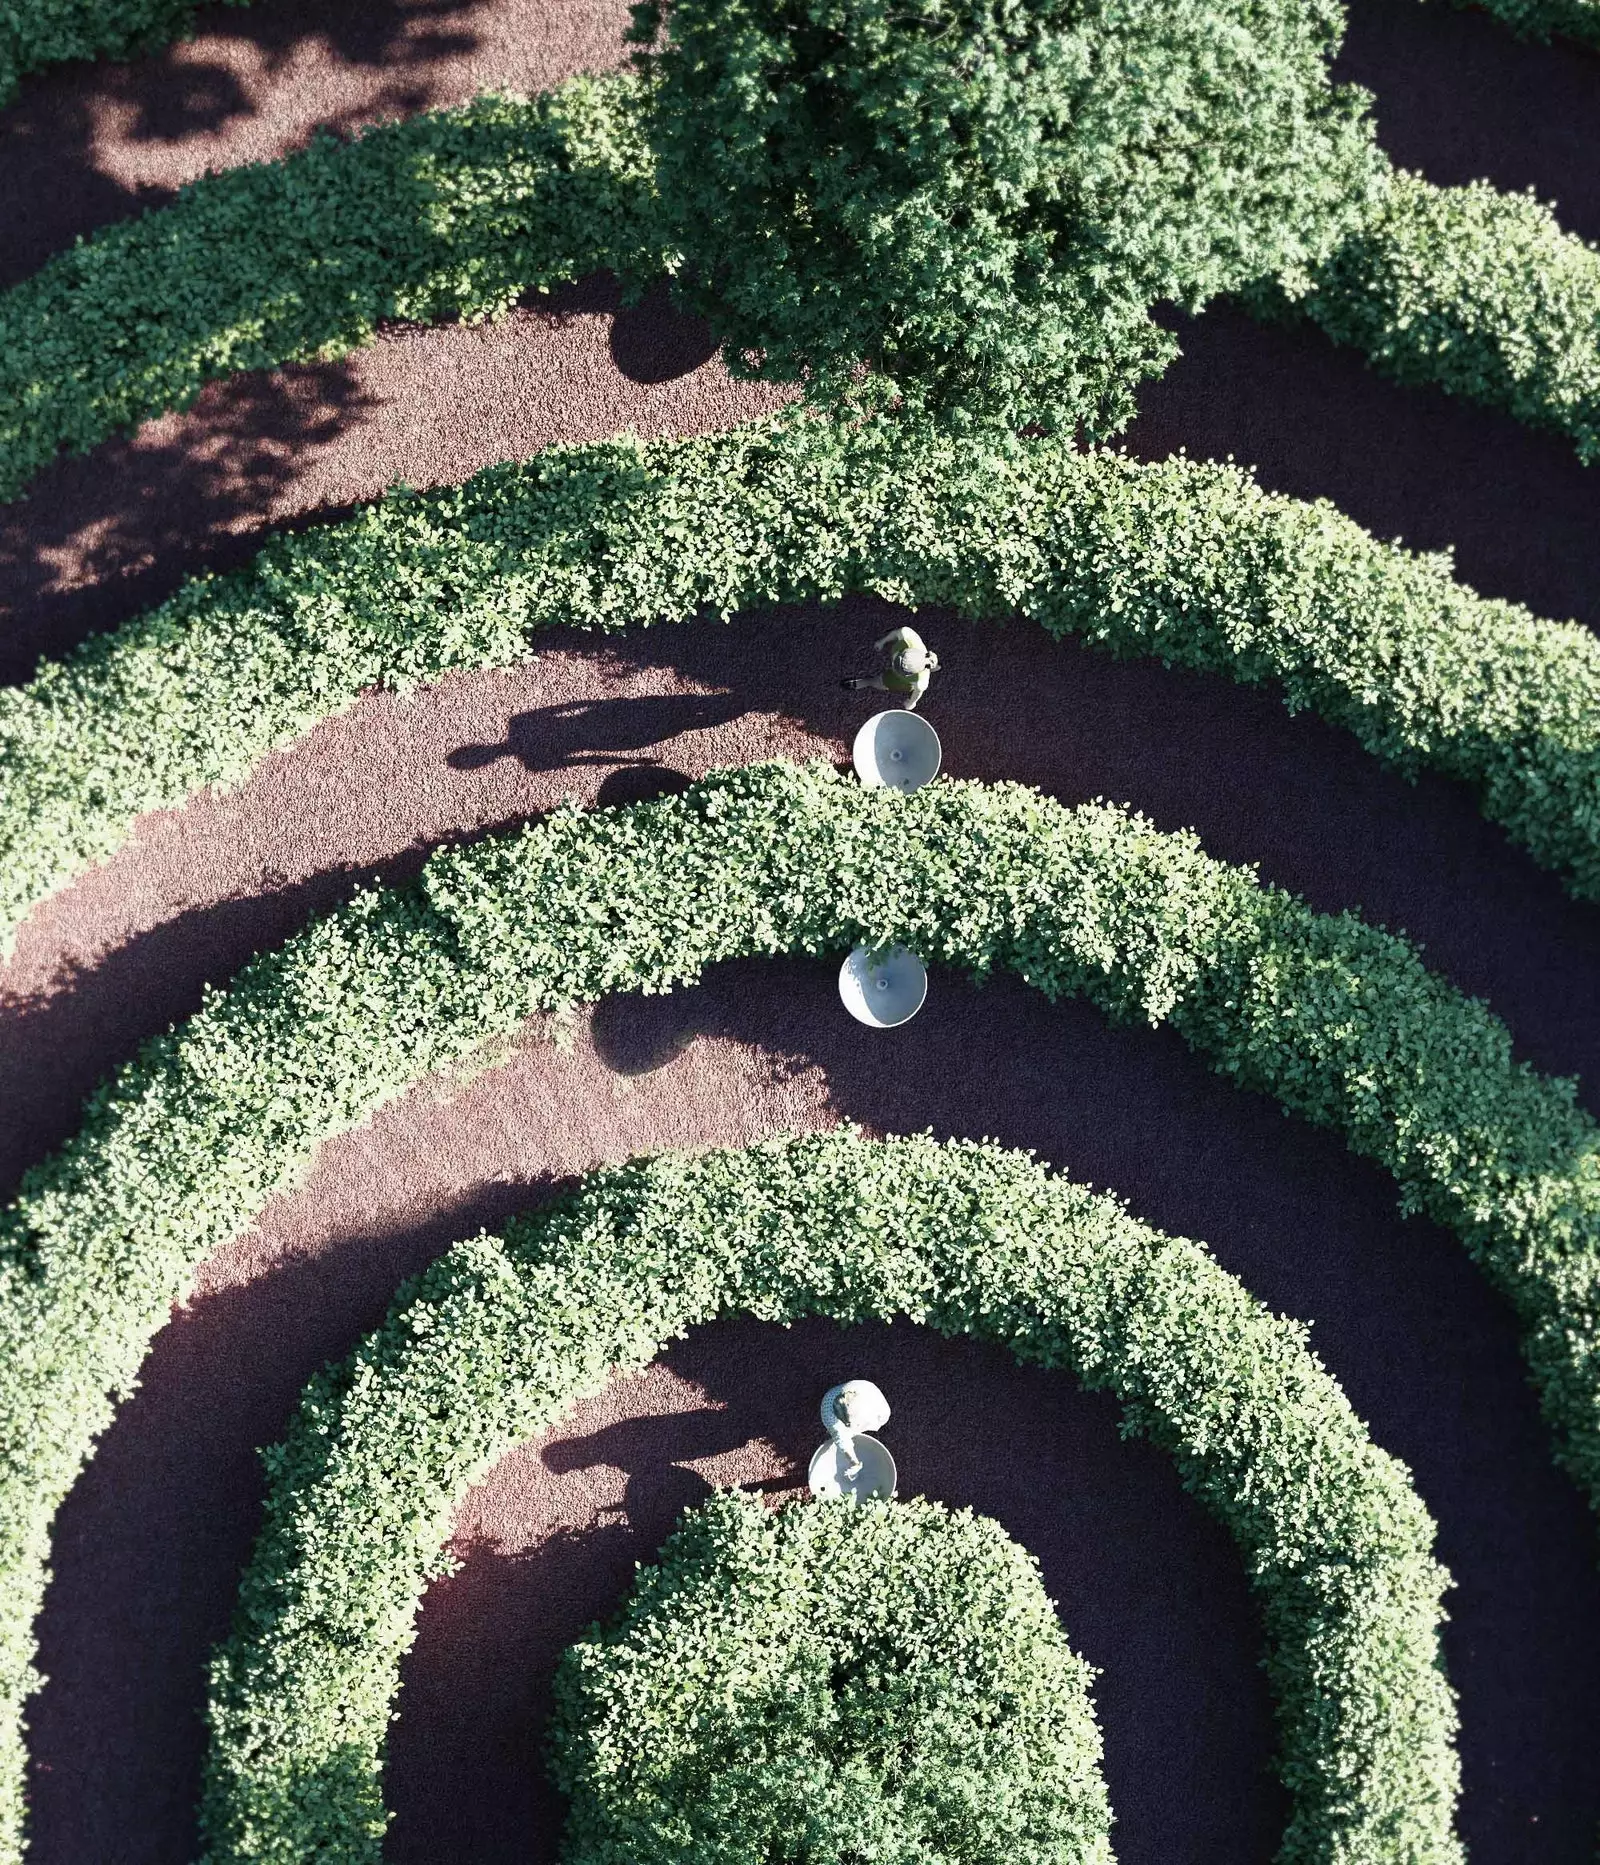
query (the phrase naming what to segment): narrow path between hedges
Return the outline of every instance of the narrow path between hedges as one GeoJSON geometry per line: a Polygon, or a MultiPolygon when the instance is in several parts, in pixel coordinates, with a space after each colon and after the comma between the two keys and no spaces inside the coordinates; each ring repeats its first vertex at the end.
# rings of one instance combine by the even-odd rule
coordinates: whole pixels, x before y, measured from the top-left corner
{"type": "MultiPolygon", "coordinates": [[[[327,1152],[309,1185],[208,1268],[200,1296],[160,1337],[144,1383],[64,1510],[34,1724],[36,1862],[189,1860],[204,1655],[224,1626],[260,1496],[253,1447],[276,1437],[304,1378],[375,1322],[400,1276],[594,1159],[853,1117],[874,1128],[995,1134],[1127,1195],[1143,1218],[1200,1236],[1269,1304],[1315,1321],[1314,1342],[1382,1444],[1411,1461],[1458,1581],[1447,1653],[1463,1701],[1464,1835],[1479,1860],[1588,1860],[1600,1811],[1600,1587],[1592,1526],[1551,1465],[1504,1314],[1449,1236],[1396,1218],[1386,1178],[1212,1077],[1170,1037],[1111,1031],[1081,1005],[1048,1011],[1022,988],[938,978],[925,1015],[893,1042],[874,1042],[841,1018],[825,966],[729,966],[696,993],[603,1005],[567,1055],[534,1038],[503,1069],[450,1096],[426,1090],[327,1152]]],[[[1073,1637],[1097,1664],[1122,1859],[1266,1860],[1279,1818],[1255,1636],[1231,1553],[1148,1449],[1116,1443],[1108,1410],[1070,1387],[901,1328],[842,1345],[824,1328],[777,1336],[744,1324],[709,1329],[497,1470],[458,1523],[465,1570],[428,1597],[393,1750],[394,1859],[551,1858],[551,1815],[533,1747],[553,1652],[619,1592],[699,1479],[792,1483],[811,1442],[813,1397],[850,1355],[890,1389],[907,1484],[993,1510],[1040,1555],[1073,1637]],[[949,1439],[945,1411],[983,1397],[1015,1408],[1016,1440],[994,1468],[949,1439]]],[[[92,1083],[234,969],[370,874],[409,872],[428,845],[577,798],[617,802],[756,755],[842,757],[862,710],[832,683],[886,622],[875,604],[790,621],[665,630],[604,644],[564,635],[528,669],[461,679],[405,702],[377,696],[270,763],[236,795],[147,820],[126,854],[35,915],[0,983],[0,1175],[7,1183],[71,1129],[92,1083]]],[[[491,330],[401,331],[348,362],[215,384],[192,410],[53,470],[0,519],[0,678],[146,607],[188,573],[247,557],[264,529],[570,438],[725,426],[772,401],[726,380],[701,329],[655,303],[620,317],[601,280],[491,330]]],[[[1490,1000],[1540,1068],[1577,1071],[1600,1112],[1600,910],[1575,907],[1445,784],[1401,785],[1334,732],[1223,682],[1100,661],[1018,627],[928,626],[947,664],[929,704],[954,774],[1025,778],[1061,796],[1124,798],[1332,908],[1353,903],[1425,940],[1432,963],[1490,1000]]],[[[310,132],[456,100],[492,83],[530,90],[613,58],[625,7],[610,0],[380,0],[349,19],[307,0],[264,0],[246,11],[206,8],[200,39],[129,67],[83,67],[31,81],[0,125],[0,244],[19,277],[66,241],[211,167],[281,153],[310,132]]],[[[1443,397],[1396,390],[1310,332],[1268,332],[1221,308],[1185,330],[1185,359],[1146,395],[1134,450],[1239,456],[1281,491],[1329,498],[1380,535],[1444,547],[1479,588],[1600,627],[1600,482],[1555,443],[1443,397]]],[[[1518,45],[1490,20],[1388,0],[1359,0],[1343,69],[1376,89],[1385,146],[1438,182],[1536,183],[1573,229],[1600,238],[1600,177],[1589,157],[1600,57],[1518,45]]]]}
{"type": "MultiPolygon", "coordinates": [[[[146,1833],[150,1865],[186,1858],[204,1653],[223,1629],[259,1502],[254,1446],[278,1435],[305,1377],[375,1324],[396,1284],[457,1236],[497,1221],[582,1166],[650,1146],[743,1142],[761,1133],[851,1118],[875,1130],[987,1133],[1128,1196],[1141,1217],[1213,1241],[1220,1260],[1275,1308],[1314,1318],[1316,1347],[1382,1444],[1410,1461],[1457,1581],[1446,1653],[1462,1698],[1466,1836],[1482,1857],[1586,1859],[1599,1806],[1587,1733],[1600,1709],[1600,1588],[1582,1504],[1552,1469],[1504,1313],[1450,1236],[1396,1219],[1389,1182],[1339,1147],[1209,1076],[1170,1034],[1112,1030],[1083,1005],[1051,1009],[1011,980],[980,990],[940,973],[924,1014],[892,1043],[862,1031],[839,1012],[829,963],[753,962],[724,966],[698,991],[603,1004],[563,1051],[536,1030],[497,1073],[422,1090],[324,1151],[308,1184],[206,1268],[195,1300],[158,1339],[142,1383],[63,1511],[41,1661],[52,1678],[36,1710],[38,1859],[97,1857],[111,1833],[146,1833]]],[[[1258,1771],[1271,1750],[1263,1704],[1246,1683],[1258,1653],[1236,1580],[1216,1579],[1204,1528],[1170,1478],[1142,1526],[1102,1543],[1097,1589],[1075,1578],[1069,1620],[1126,1628],[1085,1650],[1099,1663],[1134,1667],[1103,1699],[1124,1860],[1171,1858],[1174,1808],[1189,1809],[1197,1858],[1270,1858],[1276,1805],[1258,1771]],[[1153,1549],[1167,1578],[1196,1574],[1170,1594],[1141,1580],[1153,1549]],[[1129,1628],[1148,1610],[1161,1663],[1129,1628]],[[1158,1730],[1169,1752],[1152,1772],[1144,1742],[1158,1730]]],[[[454,1733],[436,1750],[423,1729],[402,1737],[394,1768],[397,1806],[464,1805],[462,1730],[500,1626],[542,1649],[564,1637],[583,1554],[558,1542],[521,1586],[480,1547],[472,1558],[486,1594],[442,1592],[443,1619],[408,1672],[454,1733]],[[550,1574],[552,1622],[545,1619],[538,1573],[550,1574]]],[[[1094,1449],[1082,1402],[1023,1385],[1015,1427],[1026,1445],[1066,1431],[1062,1536],[1079,1537],[1070,1484],[1138,1513],[1143,1478],[1103,1423],[1094,1449]]],[[[701,1420],[689,1441],[731,1453],[752,1434],[810,1441],[810,1408],[780,1429],[791,1400],[750,1377],[737,1332],[709,1332],[693,1375],[758,1428],[701,1420]]],[[[475,1506],[503,1545],[538,1548],[600,1505],[513,1473],[475,1506]]],[[[537,1790],[537,1762],[521,1742],[537,1683],[510,1669],[489,1699],[506,1721],[480,1758],[523,1804],[537,1790]]],[[[934,1408],[910,1348],[873,1350],[871,1377],[934,1408]]],[[[1022,1452],[1007,1468],[1012,1508],[1042,1506],[1022,1452]]],[[[654,1534],[658,1498],[635,1533],[654,1534]]],[[[585,1469],[573,1452],[543,1461],[585,1469]]]]}

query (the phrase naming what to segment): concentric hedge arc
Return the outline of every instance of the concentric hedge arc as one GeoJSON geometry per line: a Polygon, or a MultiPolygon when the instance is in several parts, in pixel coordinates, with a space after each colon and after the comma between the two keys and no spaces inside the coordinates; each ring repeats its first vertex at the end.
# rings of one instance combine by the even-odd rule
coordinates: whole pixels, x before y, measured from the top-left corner
{"type": "MultiPolygon", "coordinates": [[[[532,100],[496,95],[372,128],[347,143],[326,136],[280,161],[232,169],[191,182],[173,204],[100,230],[0,295],[0,500],[12,499],[62,450],[80,452],[167,410],[187,406],[207,382],[244,370],[339,357],[371,341],[383,319],[481,319],[505,310],[525,293],[609,268],[636,289],[684,266],[654,191],[655,162],[641,88],[632,73],[575,79],[532,100]]],[[[1295,272],[1286,285],[1333,334],[1367,349],[1404,382],[1434,383],[1569,435],[1586,458],[1600,445],[1600,256],[1534,201],[1485,188],[1439,189],[1412,175],[1384,172],[1360,227],[1323,267],[1295,272]],[[1531,259],[1541,275],[1534,285],[1520,268],[1531,259]]],[[[1266,281],[1246,295],[1282,307],[1266,281]]]]}
{"type": "Polygon", "coordinates": [[[864,591],[986,618],[1022,609],[1058,637],[1281,687],[1290,709],[1312,708],[1405,775],[1429,768],[1471,784],[1488,814],[1581,897],[1600,898],[1600,644],[1584,630],[1478,597],[1450,577],[1448,561],[1379,544],[1331,508],[1266,495],[1234,468],[1174,459],[1150,466],[1052,441],[1001,449],[881,424],[854,430],[793,416],[710,439],[553,449],[524,466],[490,468],[454,490],[384,500],[347,523],[275,541],[242,573],[193,581],[154,612],[44,668],[28,690],[0,694],[0,934],[8,933],[35,902],[120,847],[139,812],[176,805],[202,784],[227,785],[376,683],[397,686],[529,657],[544,626],[607,627],[864,591]]]}
{"type": "Polygon", "coordinates": [[[532,100],[487,94],[469,104],[374,126],[350,142],[323,135],[292,156],[208,175],[185,186],[174,204],[108,227],[49,260],[37,274],[0,294],[0,500],[14,498],[61,450],[80,452],[165,410],[187,407],[207,382],[244,370],[333,359],[372,342],[383,319],[476,321],[507,310],[520,296],[607,268],[647,282],[667,268],[649,216],[651,163],[626,76],[578,77],[532,100]]]}
{"type": "Polygon", "coordinates": [[[562,812],[519,835],[436,856],[418,885],[368,894],[247,968],[180,1030],[156,1041],[92,1098],[81,1134],[31,1173],[0,1221],[0,1761],[10,1860],[20,1825],[21,1723],[52,1516],[198,1264],[302,1174],[317,1148],[420,1080],[538,1014],[624,990],[665,990],[720,960],[748,954],[822,953],[893,941],[980,976],[1006,967],[1051,998],[1083,994],[1116,1020],[1170,1024],[1220,1072],[1327,1126],[1397,1177],[1404,1207],[1451,1225],[1514,1307],[1558,1455],[1593,1500],[1600,1500],[1600,1133],[1565,1083],[1516,1063],[1504,1025],[1427,969],[1407,942],[1347,914],[1331,918],[1136,817],[1100,804],[1068,809],[1019,786],[938,783],[909,798],[864,790],[827,769],[774,764],[713,776],[676,798],[611,812],[562,812]]]}
{"type": "Polygon", "coordinates": [[[1035,1560],[992,1519],[923,1500],[769,1509],[751,1493],[725,1489],[689,1511],[635,1584],[619,1616],[569,1646],[556,1672],[548,1748],[551,1774],[569,1802],[561,1865],[755,1865],[801,1847],[811,1860],[898,1859],[932,1865],[1113,1865],[1101,1739],[1089,1693],[1094,1671],[1072,1651],[1035,1560]]]}
{"type": "Polygon", "coordinates": [[[268,1453],[266,1524],[240,1593],[234,1636],[213,1665],[212,1748],[202,1812],[207,1865],[378,1865],[382,1832],[382,1746],[420,1591],[442,1560],[452,1505],[497,1459],[620,1369],[646,1365],[668,1339],[725,1313],[781,1320],[818,1313],[852,1321],[906,1314],[949,1334],[977,1334],[1118,1395],[1128,1424],[1174,1453],[1183,1482],[1223,1521],[1241,1547],[1264,1624],[1292,1814],[1279,1856],[1288,1865],[1455,1865],[1453,1709],[1437,1651],[1443,1573],[1430,1556],[1433,1526],[1400,1464],[1377,1448],[1294,1324],[1273,1318],[1197,1245],[1148,1230],[1110,1200],[1048,1175],[1028,1156],[985,1146],[908,1139],[874,1146],[842,1133],[695,1157],[672,1155],[591,1175],[577,1194],[495,1238],[458,1245],[401,1294],[386,1323],[343,1365],[312,1382],[283,1445],[268,1453]]]}

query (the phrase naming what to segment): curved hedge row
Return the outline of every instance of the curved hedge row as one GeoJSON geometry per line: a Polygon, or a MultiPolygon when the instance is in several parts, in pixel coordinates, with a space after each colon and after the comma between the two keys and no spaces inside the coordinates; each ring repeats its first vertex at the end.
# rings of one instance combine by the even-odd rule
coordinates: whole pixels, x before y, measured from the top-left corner
{"type": "Polygon", "coordinates": [[[1507,412],[1527,425],[1563,433],[1586,465],[1600,458],[1600,250],[1566,231],[1534,194],[1506,193],[1481,180],[1461,187],[1437,188],[1414,174],[1398,170],[1370,219],[1312,274],[1312,287],[1298,304],[1334,341],[1362,350],[1380,372],[1407,386],[1433,386],[1507,412]]]}
{"type": "MultiPolygon", "coordinates": [[[[1101,1739],[1089,1693],[1094,1670],[1072,1652],[1034,1559],[992,1519],[925,1501],[766,1508],[757,1497],[734,1489],[688,1511],[650,1566],[641,1568],[621,1615],[568,1648],[556,1673],[550,1771],[569,1802],[562,1865],[689,1865],[690,1860],[779,1860],[802,1834],[813,1859],[915,1859],[931,1865],[991,1865],[1016,1858],[1060,1865],[1113,1865],[1101,1739]]],[[[831,1171],[838,1153],[813,1146],[802,1162],[790,1147],[768,1150],[793,1184],[831,1171]]],[[[893,1149],[907,1176],[945,1167],[948,1151],[893,1149]]],[[[1426,1614],[1413,1599],[1413,1627],[1425,1650],[1426,1614]]]]}
{"type": "MultiPolygon", "coordinates": [[[[523,293],[608,268],[638,287],[678,263],[653,191],[654,160],[637,77],[578,78],[531,101],[495,96],[372,128],[348,143],[325,137],[281,161],[225,171],[188,184],[174,204],[97,232],[0,295],[0,500],[13,498],[62,448],[78,452],[164,410],[187,406],[205,383],[238,370],[335,357],[371,341],[381,319],[479,319],[506,309],[523,293]]],[[[1585,459],[1595,450],[1600,259],[1534,201],[1488,188],[1438,189],[1401,171],[1378,195],[1372,229],[1289,286],[1329,333],[1370,350],[1381,365],[1407,382],[1434,382],[1573,435],[1585,459]]],[[[1249,296],[1282,312],[1284,295],[1271,286],[1249,296]]]]}
{"type": "Polygon", "coordinates": [[[1117,653],[1280,684],[1290,709],[1312,708],[1406,775],[1428,768],[1471,784],[1487,814],[1582,897],[1600,898],[1600,646],[1587,631],[1479,597],[1452,579],[1447,561],[1380,544],[1331,509],[1264,494],[1236,468],[1172,459],[1150,466],[1045,440],[1004,450],[881,424],[849,431],[804,415],[714,438],[552,449],[525,466],[491,468],[453,490],[388,498],[344,524],[276,540],[244,572],[190,582],[162,607],[43,669],[29,689],[0,694],[0,941],[37,901],[122,845],[140,812],[176,805],[201,785],[227,785],[375,683],[397,686],[529,657],[544,626],[608,627],[865,590],[984,617],[1023,609],[1047,629],[1117,653]]]}
{"type": "Polygon", "coordinates": [[[815,1312],[850,1321],[907,1314],[948,1334],[977,1334],[1118,1395],[1130,1426],[1173,1452],[1182,1478],[1237,1539],[1262,1613],[1292,1813],[1279,1857],[1288,1865],[1445,1865],[1463,1856],[1449,1828],[1456,1783],[1451,1696],[1440,1669],[1437,1631],[1444,1574],[1430,1556],[1433,1526],[1399,1462],[1377,1449],[1296,1325],[1273,1318],[1198,1245],[1148,1230],[1110,1200],[1047,1174],[1026,1154],[921,1139],[869,1145],[845,1133],[697,1157],[674,1155],[593,1174],[576,1194],[494,1238],[458,1245],[400,1295],[385,1324],[343,1365],[312,1381],[285,1442],[270,1453],[265,1525],[241,1589],[233,1637],[213,1663],[212,1744],[202,1811],[206,1865],[323,1860],[378,1865],[383,1827],[381,1750],[421,1588],[440,1568],[452,1505],[498,1458],[618,1370],[647,1364],[665,1341],[725,1312],[782,1320],[815,1312]]]}
{"type": "Polygon", "coordinates": [[[160,412],[189,405],[207,382],[234,372],[337,357],[372,341],[382,319],[478,320],[508,309],[521,295],[608,268],[648,281],[667,266],[649,221],[651,159],[641,137],[630,77],[577,78],[531,101],[487,94],[468,105],[374,126],[350,142],[323,135],[285,159],[210,174],[184,187],[175,203],[97,232],[0,295],[0,500],[11,499],[63,449],[79,452],[160,412]]]}
{"type": "Polygon", "coordinates": [[[1534,1380],[1565,1466],[1600,1503],[1600,1129],[1576,1104],[1572,1086],[1516,1063],[1504,1025],[1424,967],[1411,945],[1348,914],[1329,917],[1130,814],[1098,803],[1068,809],[1019,786],[938,783],[908,798],[863,789],[826,768],[771,764],[709,777],[680,796],[616,811],[560,812],[523,833],[436,855],[417,885],[367,894],[247,968],[181,1029],[151,1043],[91,1100],[81,1133],[30,1174],[0,1225],[0,1857],[14,1859],[20,1814],[21,1726],[52,1516],[198,1264],[302,1174],[317,1148],[435,1070],[464,1062],[531,1016],[624,990],[665,991],[724,958],[902,942],[931,961],[978,974],[1007,967],[1052,999],[1081,993],[1116,1020],[1169,1024],[1220,1072],[1345,1137],[1397,1178],[1404,1206],[1451,1226],[1517,1311],[1534,1380]]]}

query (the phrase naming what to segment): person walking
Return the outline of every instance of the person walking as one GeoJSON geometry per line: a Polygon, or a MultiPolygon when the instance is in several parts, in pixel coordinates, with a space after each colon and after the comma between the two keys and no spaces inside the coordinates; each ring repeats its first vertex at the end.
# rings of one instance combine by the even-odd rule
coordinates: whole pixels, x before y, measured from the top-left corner
{"type": "Polygon", "coordinates": [[[839,684],[847,690],[869,689],[904,695],[905,710],[914,710],[939,667],[939,659],[912,627],[906,625],[893,630],[874,644],[875,652],[888,657],[883,671],[873,675],[844,677],[839,684]]]}

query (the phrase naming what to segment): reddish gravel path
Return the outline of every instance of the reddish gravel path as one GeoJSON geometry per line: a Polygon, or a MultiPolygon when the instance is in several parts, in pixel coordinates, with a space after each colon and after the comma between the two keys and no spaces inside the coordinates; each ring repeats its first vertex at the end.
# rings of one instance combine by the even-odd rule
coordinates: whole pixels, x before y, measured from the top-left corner
{"type": "MultiPolygon", "coordinates": [[[[308,1185],[211,1266],[64,1512],[35,1729],[36,1860],[171,1865],[189,1857],[204,1653],[223,1627],[259,1505],[253,1447],[276,1436],[306,1375],[372,1326],[399,1277],[593,1160],[852,1117],[875,1129],[995,1134],[1123,1194],[1149,1220],[1201,1237],[1268,1302],[1316,1322],[1316,1345],[1382,1443],[1411,1461],[1458,1581],[1447,1648],[1464,1715],[1465,1835],[1480,1860],[1587,1860],[1599,1811],[1600,1603],[1591,1526],[1549,1463],[1506,1317],[1446,1235],[1396,1219],[1382,1175],[1211,1077],[1168,1036],[1110,1030],[1090,1011],[938,976],[925,1014],[895,1040],[873,1040],[841,1018],[826,966],[730,965],[693,993],[603,1005],[569,1056],[534,1036],[502,1068],[461,1089],[420,1093],[325,1153],[308,1185]]],[[[619,1592],[700,1480],[793,1480],[819,1391],[845,1368],[869,1371],[889,1389],[906,1485],[992,1510],[1039,1554],[1075,1642],[1106,1671],[1098,1690],[1122,1859],[1267,1859],[1279,1817],[1254,1633],[1235,1560],[1157,1457],[1117,1442],[1104,1404],[907,1328],[859,1333],[710,1328],[497,1470],[458,1524],[467,1567],[428,1598],[392,1755],[393,1859],[478,1860],[553,1855],[536,1751],[540,1695],[556,1650],[619,1592]],[[1024,1423],[997,1470],[945,1438],[944,1410],[999,1382],[1024,1423]]],[[[876,604],[800,615],[776,656],[751,627],[659,630],[604,645],[563,635],[530,668],[451,682],[406,704],[375,697],[269,764],[236,795],[149,820],[123,856],[36,914],[0,982],[0,1178],[8,1182],[74,1127],[80,1096],[139,1041],[366,874],[407,872],[437,841],[577,797],[613,802],[754,755],[840,757],[861,712],[831,682],[882,624],[876,604]]],[[[595,284],[493,331],[402,332],[346,364],[218,384],[191,412],[45,475],[28,506],[0,511],[7,673],[136,611],[193,569],[246,556],[263,525],[330,512],[399,478],[424,485],[563,437],[723,426],[763,404],[708,361],[704,334],[655,305],[618,319],[595,284]]],[[[1570,904],[1445,784],[1400,785],[1334,733],[1221,682],[1098,661],[1036,633],[930,623],[947,668],[931,701],[953,774],[1024,778],[1066,799],[1110,793],[1334,907],[1352,903],[1425,939],[1433,962],[1495,1004],[1532,1060],[1600,1082],[1599,914],[1570,904]]],[[[620,6],[363,5],[359,26],[268,0],[156,60],[47,78],[0,120],[0,245],[19,275],[75,233],[206,167],[278,152],[323,119],[343,126],[502,83],[526,90],[614,56],[620,6]]],[[[1185,360],[1147,396],[1136,449],[1240,455],[1289,492],[1327,495],[1380,533],[1458,551],[1479,586],[1600,624],[1600,485],[1554,444],[1440,398],[1394,391],[1310,333],[1267,333],[1219,311],[1185,330],[1185,360]]],[[[1568,225],[1600,233],[1591,125],[1600,60],[1516,45],[1484,19],[1362,0],[1345,66],[1375,89],[1392,153],[1446,183],[1478,173],[1559,196],[1568,225]]]]}

